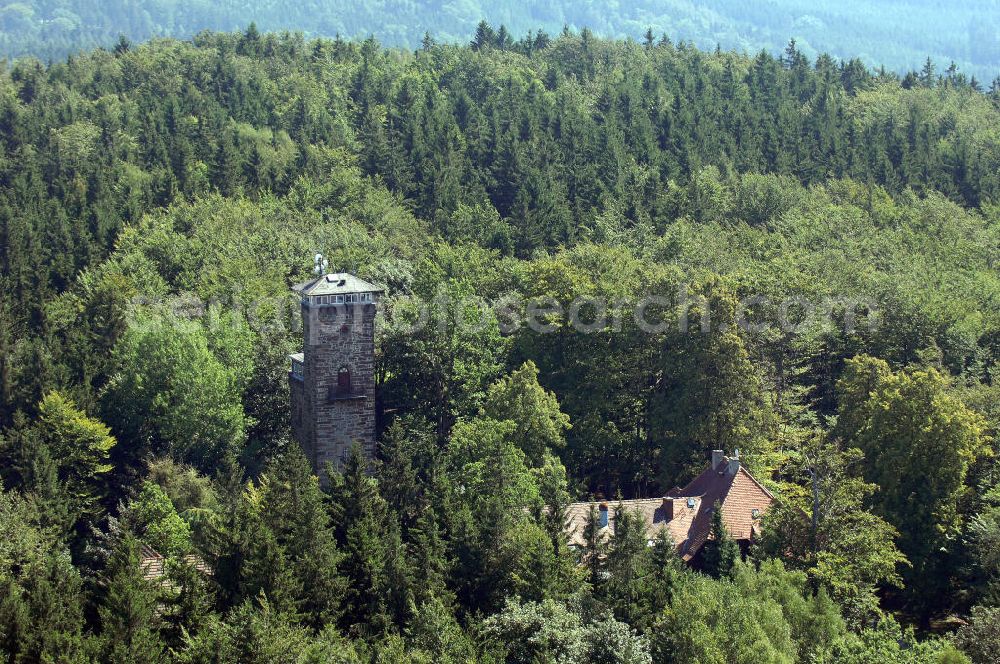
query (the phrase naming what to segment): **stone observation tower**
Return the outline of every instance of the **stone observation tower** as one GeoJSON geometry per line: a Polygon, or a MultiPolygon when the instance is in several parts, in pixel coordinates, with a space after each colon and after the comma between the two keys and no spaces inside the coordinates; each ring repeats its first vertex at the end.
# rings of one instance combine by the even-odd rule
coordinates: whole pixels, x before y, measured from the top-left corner
{"type": "Polygon", "coordinates": [[[340,469],[352,446],[357,443],[366,459],[373,460],[375,447],[374,321],[377,302],[383,290],[348,273],[326,274],[327,263],[320,254],[316,256],[316,279],[292,287],[300,295],[304,335],[304,351],[291,355],[290,383],[292,431],[318,475],[323,478],[327,462],[340,469]]]}

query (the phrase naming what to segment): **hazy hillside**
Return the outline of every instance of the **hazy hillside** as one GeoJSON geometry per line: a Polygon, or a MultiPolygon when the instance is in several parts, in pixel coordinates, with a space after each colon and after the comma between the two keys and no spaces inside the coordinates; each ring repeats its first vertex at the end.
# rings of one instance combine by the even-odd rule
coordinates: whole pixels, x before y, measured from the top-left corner
{"type": "Polygon", "coordinates": [[[778,51],[793,37],[808,57],[824,51],[843,58],[860,56],[867,64],[901,70],[919,68],[929,54],[943,70],[953,59],[963,71],[989,83],[1000,71],[1000,4],[997,0],[941,2],[934,0],[885,0],[878,3],[826,0],[805,3],[794,0],[767,0],[749,3],[741,0],[625,0],[621,2],[569,1],[396,0],[363,3],[344,0],[315,0],[293,3],[258,0],[209,2],[205,0],[29,0],[7,3],[0,11],[0,53],[10,57],[31,54],[47,59],[95,46],[113,44],[121,33],[136,41],[158,36],[188,37],[203,29],[232,30],[256,22],[261,30],[292,29],[318,36],[366,36],[371,33],[388,45],[417,46],[428,29],[438,41],[466,41],[481,19],[505,24],[514,35],[541,28],[555,34],[566,25],[578,29],[587,27],[602,36],[640,38],[649,28],[675,39],[693,40],[698,46],[778,51]]]}

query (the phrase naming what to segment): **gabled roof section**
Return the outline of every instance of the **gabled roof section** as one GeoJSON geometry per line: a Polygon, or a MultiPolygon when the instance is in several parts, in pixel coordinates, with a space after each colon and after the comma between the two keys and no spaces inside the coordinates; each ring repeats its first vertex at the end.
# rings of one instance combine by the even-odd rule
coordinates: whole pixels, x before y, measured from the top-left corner
{"type": "MultiPolygon", "coordinates": [[[[673,518],[668,519],[667,510],[662,498],[613,501],[607,502],[609,514],[608,526],[601,529],[601,537],[608,538],[615,536],[615,513],[619,507],[630,512],[638,512],[645,521],[647,539],[654,539],[665,529],[679,551],[685,545],[690,527],[699,507],[699,499],[695,498],[693,507],[689,508],[684,500],[678,501],[674,504],[673,518]]],[[[581,547],[585,547],[584,533],[592,504],[597,510],[599,502],[579,502],[570,504],[566,510],[567,532],[569,544],[581,547]]]]}
{"type": "MultiPolygon", "coordinates": [[[[140,570],[145,580],[157,583],[162,586],[170,585],[166,576],[166,558],[161,554],[147,545],[142,543],[140,550],[140,570]]],[[[213,571],[206,561],[194,554],[186,554],[182,559],[185,563],[190,565],[203,574],[213,576],[213,571]]]]}
{"type": "Polygon", "coordinates": [[[331,273],[294,286],[292,290],[304,296],[316,296],[336,294],[359,293],[371,292],[376,293],[383,293],[384,289],[348,273],[331,273]]]}
{"type": "Polygon", "coordinates": [[[698,512],[693,520],[689,534],[687,551],[683,552],[686,560],[692,558],[710,537],[712,517],[715,503],[721,503],[723,522],[731,537],[737,540],[750,540],[753,536],[760,515],[770,506],[774,499],[773,495],[762,485],[738,461],[724,460],[717,469],[709,468],[672,496],[696,496],[700,498],[698,512]],[[754,517],[754,510],[758,510],[758,516],[754,517]]]}
{"type": "MultiPolygon", "coordinates": [[[[615,528],[615,511],[620,506],[626,510],[637,511],[644,518],[648,539],[652,540],[663,530],[667,531],[684,560],[691,560],[711,536],[712,517],[715,503],[721,504],[723,523],[734,540],[750,540],[754,536],[760,516],[773,502],[774,496],[744,468],[738,459],[729,459],[718,452],[719,458],[715,467],[708,468],[683,488],[674,488],[663,498],[615,501],[604,501],[608,509],[608,525],[600,530],[603,538],[613,537],[615,528]]],[[[569,543],[581,547],[586,546],[583,536],[592,506],[599,510],[600,502],[571,503],[566,509],[566,527],[569,543]]]]}

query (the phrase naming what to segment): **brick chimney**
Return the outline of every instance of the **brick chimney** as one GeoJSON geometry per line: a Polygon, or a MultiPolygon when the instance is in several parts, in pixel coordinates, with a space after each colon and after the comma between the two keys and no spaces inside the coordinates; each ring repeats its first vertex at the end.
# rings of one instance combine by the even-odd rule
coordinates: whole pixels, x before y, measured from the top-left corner
{"type": "Polygon", "coordinates": [[[662,505],[665,521],[671,521],[674,517],[674,500],[668,497],[664,497],[662,501],[662,505]]]}
{"type": "Polygon", "coordinates": [[[712,450],[712,469],[717,471],[721,470],[720,466],[725,459],[724,450],[712,450]]]}

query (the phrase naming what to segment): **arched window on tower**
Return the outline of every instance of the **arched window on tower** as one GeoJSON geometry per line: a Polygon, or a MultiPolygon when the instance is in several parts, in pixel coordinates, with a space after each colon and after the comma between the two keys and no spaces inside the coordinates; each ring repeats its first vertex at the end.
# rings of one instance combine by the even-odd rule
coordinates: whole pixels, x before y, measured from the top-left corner
{"type": "Polygon", "coordinates": [[[350,394],[352,390],[351,387],[351,376],[350,369],[346,366],[341,366],[338,371],[337,380],[337,390],[338,394],[345,395],[350,394]]]}

